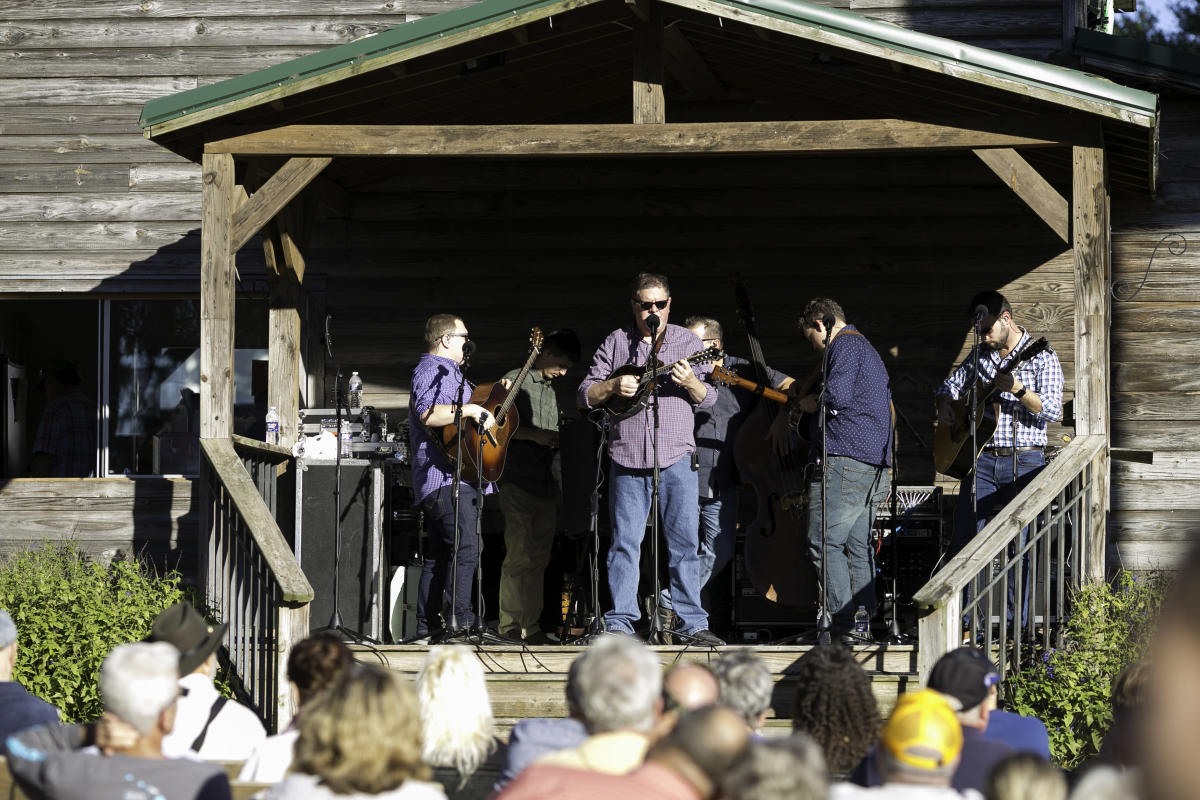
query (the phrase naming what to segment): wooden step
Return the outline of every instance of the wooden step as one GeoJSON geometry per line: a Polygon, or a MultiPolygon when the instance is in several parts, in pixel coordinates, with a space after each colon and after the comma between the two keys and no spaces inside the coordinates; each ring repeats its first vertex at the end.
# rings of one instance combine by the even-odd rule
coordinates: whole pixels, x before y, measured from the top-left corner
{"type": "MultiPolygon", "coordinates": [[[[476,646],[475,651],[487,674],[488,688],[499,734],[506,735],[517,720],[532,717],[561,717],[566,715],[565,686],[570,662],[586,648],[578,646],[517,647],[513,646],[476,646]]],[[[912,646],[874,645],[852,648],[855,656],[871,678],[875,696],[883,716],[889,716],[899,695],[917,686],[916,648],[912,646]]],[[[772,699],[772,714],[767,723],[768,733],[786,733],[790,728],[790,717],[797,681],[788,671],[812,647],[808,646],[762,646],[752,648],[774,673],[776,681],[772,699]]],[[[358,646],[352,648],[360,662],[384,665],[393,670],[414,677],[426,658],[430,646],[398,645],[380,647],[358,646]]],[[[680,646],[653,647],[665,667],[681,661],[713,662],[720,656],[720,649],[702,649],[680,646]]]]}

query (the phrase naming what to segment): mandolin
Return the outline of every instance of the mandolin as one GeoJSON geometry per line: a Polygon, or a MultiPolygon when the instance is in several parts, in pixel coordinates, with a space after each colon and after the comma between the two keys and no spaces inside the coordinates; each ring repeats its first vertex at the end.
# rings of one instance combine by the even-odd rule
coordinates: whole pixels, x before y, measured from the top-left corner
{"type": "MultiPolygon", "coordinates": [[[[482,436],[475,420],[468,418],[462,419],[462,450],[463,454],[462,481],[476,483],[481,473],[486,482],[496,482],[503,472],[509,441],[519,426],[519,414],[514,401],[543,344],[543,333],[539,327],[533,327],[530,334],[530,352],[520,372],[507,390],[500,381],[480,384],[471,395],[470,402],[483,406],[495,419],[495,426],[482,436]]],[[[452,424],[443,427],[441,431],[442,448],[453,466],[460,431],[452,424]]]]}
{"type": "MultiPolygon", "coordinates": [[[[969,474],[973,465],[972,449],[969,445],[972,435],[968,405],[970,393],[964,392],[960,398],[952,403],[955,421],[952,427],[938,424],[935,431],[934,448],[934,463],[937,472],[961,479],[969,474]]],[[[997,401],[994,379],[990,382],[980,380],[977,385],[975,418],[976,443],[980,451],[990,441],[996,430],[997,422],[995,415],[986,415],[986,406],[997,401]]],[[[1010,373],[1020,364],[1033,358],[1050,348],[1048,340],[1043,336],[1018,353],[1004,366],[997,371],[997,376],[1010,373]]]]}
{"type": "MultiPolygon", "coordinates": [[[[631,364],[624,365],[611,373],[608,379],[630,375],[639,377],[638,388],[633,396],[627,397],[614,395],[602,406],[614,419],[620,420],[630,417],[645,409],[648,403],[651,392],[658,378],[670,372],[674,362],[661,364],[656,370],[649,370],[642,366],[631,364]]],[[[711,347],[687,357],[686,361],[691,365],[706,363],[722,359],[726,353],[717,348],[711,347]]]]}

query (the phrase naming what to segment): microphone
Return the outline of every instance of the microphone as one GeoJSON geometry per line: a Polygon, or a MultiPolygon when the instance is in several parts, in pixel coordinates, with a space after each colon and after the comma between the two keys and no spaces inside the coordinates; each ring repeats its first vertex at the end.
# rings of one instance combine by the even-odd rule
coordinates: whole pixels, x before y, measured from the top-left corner
{"type": "Polygon", "coordinates": [[[464,370],[470,365],[470,361],[476,349],[476,345],[474,341],[469,340],[464,343],[462,350],[462,361],[459,367],[464,370]]]}
{"type": "Polygon", "coordinates": [[[990,312],[989,308],[984,304],[980,303],[975,308],[973,312],[974,320],[977,323],[983,320],[990,312]]]}
{"type": "Polygon", "coordinates": [[[661,321],[657,314],[651,313],[646,317],[645,322],[649,330],[653,333],[660,327],[661,321]]]}

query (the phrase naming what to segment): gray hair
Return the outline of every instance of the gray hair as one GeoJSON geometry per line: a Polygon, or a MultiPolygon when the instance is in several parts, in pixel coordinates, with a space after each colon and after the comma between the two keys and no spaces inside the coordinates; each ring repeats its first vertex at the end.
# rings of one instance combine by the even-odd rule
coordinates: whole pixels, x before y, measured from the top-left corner
{"type": "Polygon", "coordinates": [[[1091,769],[1076,783],[1069,795],[1069,800],[1136,800],[1141,797],[1137,770],[1122,770],[1106,765],[1091,769]]]}
{"type": "Polygon", "coordinates": [[[825,800],[829,790],[826,767],[820,747],[806,735],[799,733],[787,737],[753,741],[737,765],[727,774],[723,783],[723,796],[732,800],[773,800],[778,797],[793,800],[825,800]]]}
{"type": "Polygon", "coordinates": [[[6,648],[13,643],[17,641],[18,636],[15,624],[11,616],[8,611],[4,609],[0,609],[0,649],[6,648]]]}
{"type": "MultiPolygon", "coordinates": [[[[1025,800],[1030,797],[1039,800],[1065,800],[1067,796],[1067,783],[1062,771],[1047,762],[1037,754],[1019,751],[995,763],[985,783],[984,793],[986,800],[1025,800]]],[[[1088,800],[1096,800],[1096,793],[1088,793],[1088,800]]]]}
{"type": "Polygon", "coordinates": [[[775,681],[766,665],[748,647],[725,651],[712,667],[720,687],[720,701],[743,716],[749,726],[756,727],[760,715],[771,707],[771,699],[775,681]]]}
{"type": "Polygon", "coordinates": [[[592,734],[623,729],[647,732],[654,722],[656,704],[660,697],[662,683],[661,666],[655,654],[639,642],[628,637],[605,636],[577,657],[571,664],[567,684],[567,702],[581,717],[587,731],[592,734]]]}
{"type": "Polygon", "coordinates": [[[939,779],[949,786],[950,780],[958,766],[960,758],[956,758],[936,768],[921,768],[910,766],[898,760],[885,748],[881,747],[876,752],[877,763],[885,781],[895,779],[899,782],[916,782],[927,783],[934,779],[939,779]]]}
{"type": "Polygon", "coordinates": [[[142,735],[149,735],[154,728],[161,713],[175,702],[180,693],[178,681],[179,652],[174,645],[164,642],[127,644],[116,647],[106,658],[101,666],[99,683],[105,709],[133,727],[142,735]]]}

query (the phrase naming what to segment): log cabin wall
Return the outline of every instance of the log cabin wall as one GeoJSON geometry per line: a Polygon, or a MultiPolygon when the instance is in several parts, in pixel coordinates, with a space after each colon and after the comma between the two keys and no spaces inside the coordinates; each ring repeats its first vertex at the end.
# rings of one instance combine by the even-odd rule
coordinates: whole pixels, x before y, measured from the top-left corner
{"type": "Polygon", "coordinates": [[[1200,535],[1200,353],[1196,352],[1200,323],[1200,100],[1193,95],[1164,94],[1161,135],[1160,177],[1157,199],[1114,197],[1112,242],[1114,277],[1111,374],[1113,446],[1148,450],[1154,453],[1153,465],[1114,461],[1109,533],[1121,563],[1136,570],[1171,567],[1200,535]]]}

